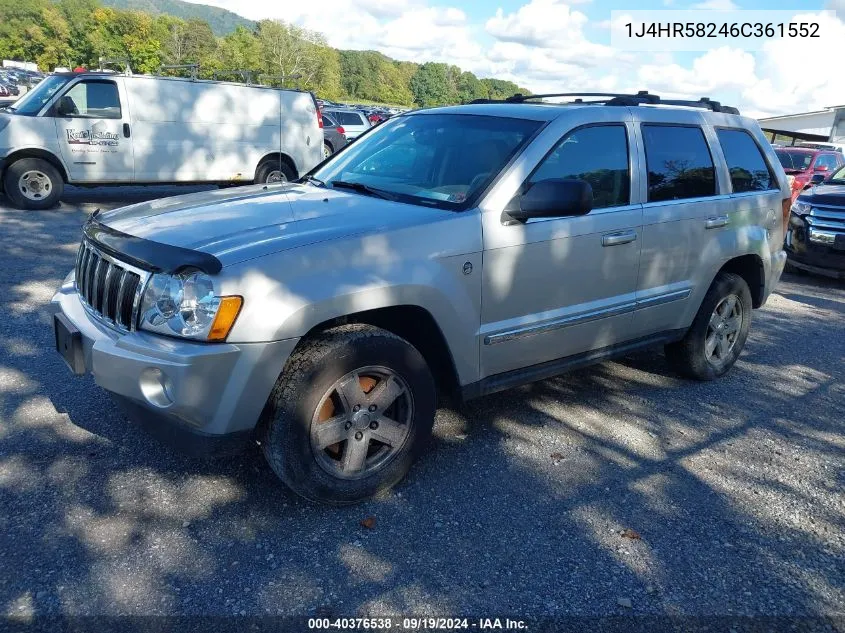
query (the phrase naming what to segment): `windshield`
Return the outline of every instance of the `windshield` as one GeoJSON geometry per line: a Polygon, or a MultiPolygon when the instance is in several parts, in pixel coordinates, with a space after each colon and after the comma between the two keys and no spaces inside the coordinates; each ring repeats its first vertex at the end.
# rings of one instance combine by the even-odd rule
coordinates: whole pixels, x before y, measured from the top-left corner
{"type": "Polygon", "coordinates": [[[825,184],[835,184],[840,185],[845,184],[845,165],[834,172],[825,182],[825,184]]]}
{"type": "Polygon", "coordinates": [[[70,77],[53,75],[39,82],[34,88],[29,91],[8,108],[12,112],[23,115],[35,116],[60,88],[66,84],[70,79],[70,77]]]}
{"type": "Polygon", "coordinates": [[[361,137],[313,173],[313,177],[329,186],[354,192],[456,210],[470,205],[540,126],[542,122],[499,117],[450,114],[415,114],[391,119],[361,137]]]}
{"type": "Polygon", "coordinates": [[[808,169],[815,153],[811,151],[801,152],[803,151],[776,151],[776,154],[784,169],[800,170],[804,170],[808,169]]]}

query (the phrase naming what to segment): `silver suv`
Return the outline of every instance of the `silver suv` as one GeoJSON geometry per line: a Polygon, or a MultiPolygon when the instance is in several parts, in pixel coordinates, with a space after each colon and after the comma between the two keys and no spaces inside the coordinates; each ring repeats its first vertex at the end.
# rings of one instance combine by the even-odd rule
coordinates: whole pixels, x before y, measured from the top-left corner
{"type": "Polygon", "coordinates": [[[255,438],[278,476],[304,498],[340,504],[359,501],[399,482],[428,442],[439,397],[474,398],[650,346],[664,345],[668,362],[683,375],[706,381],[726,373],[740,354],[748,336],[752,310],[763,305],[780,276],[786,259],[782,247],[791,194],[784,171],[756,122],[712,101],[667,102],[644,92],[636,95],[594,95],[589,102],[547,103],[525,97],[418,111],[394,117],[330,158],[297,183],[224,190],[142,203],[95,215],[86,223],[76,265],[53,299],[56,346],[75,374],[91,373],[142,426],[192,452],[228,449],[255,438]]]}

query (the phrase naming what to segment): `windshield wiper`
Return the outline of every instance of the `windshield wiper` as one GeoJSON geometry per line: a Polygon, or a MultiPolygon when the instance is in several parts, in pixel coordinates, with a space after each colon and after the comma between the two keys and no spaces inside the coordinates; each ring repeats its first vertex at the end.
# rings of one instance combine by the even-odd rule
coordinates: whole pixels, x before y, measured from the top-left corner
{"type": "Polygon", "coordinates": [[[311,175],[306,175],[299,180],[302,182],[307,182],[319,187],[324,187],[326,186],[325,182],[311,175]]]}
{"type": "Polygon", "coordinates": [[[364,183],[335,180],[330,182],[333,188],[344,188],[383,199],[396,201],[397,197],[383,190],[363,184],[364,183]]]}

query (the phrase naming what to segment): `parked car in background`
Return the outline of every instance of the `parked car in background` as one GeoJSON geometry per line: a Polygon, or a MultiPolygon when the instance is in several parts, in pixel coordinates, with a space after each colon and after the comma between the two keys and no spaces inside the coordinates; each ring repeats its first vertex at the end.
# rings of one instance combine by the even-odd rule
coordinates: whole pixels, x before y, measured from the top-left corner
{"type": "Polygon", "coordinates": [[[322,118],[323,122],[324,148],[324,157],[327,158],[342,148],[348,143],[345,128],[341,126],[327,113],[323,111],[322,118]]]}
{"type": "Polygon", "coordinates": [[[805,147],[775,147],[775,153],[788,177],[792,191],[793,202],[805,188],[817,182],[821,182],[824,178],[839,167],[845,164],[845,156],[839,152],[805,147]]]}
{"type": "Polygon", "coordinates": [[[789,223],[785,239],[785,247],[788,257],[788,265],[792,268],[845,280],[845,167],[840,167],[822,182],[803,191],[797,198],[792,206],[789,223]]]}
{"type": "MultiPolygon", "coordinates": [[[[648,347],[663,346],[673,369],[696,380],[713,380],[729,371],[745,347],[754,309],[762,306],[778,282],[786,259],[782,244],[791,196],[785,174],[756,121],[727,109],[634,107],[654,100],[641,94],[580,106],[500,102],[428,109],[388,120],[296,182],[270,189],[259,186],[236,192],[210,192],[141,203],[92,216],[84,227],[76,264],[51,301],[56,349],[74,373],[89,374],[122,405],[130,417],[163,439],[195,452],[258,440],[272,470],[296,492],[310,500],[347,504],[371,497],[401,480],[429,442],[439,397],[475,398],[648,347]]],[[[713,399],[732,385],[724,385],[700,396],[713,399]]]]}
{"type": "Polygon", "coordinates": [[[0,83],[0,97],[8,97],[12,96],[12,94],[10,88],[4,83],[0,83]]]}
{"type": "Polygon", "coordinates": [[[87,72],[54,74],[0,113],[0,179],[5,193],[17,208],[45,209],[57,204],[65,183],[89,185],[139,183],[216,183],[225,184],[270,183],[294,180],[323,160],[323,133],[314,97],[308,92],[223,82],[164,77],[87,72]]]}
{"type": "Polygon", "coordinates": [[[334,121],[345,129],[346,138],[351,141],[370,128],[371,125],[365,114],[361,110],[353,109],[331,108],[324,108],[323,113],[328,115],[334,121]]]}

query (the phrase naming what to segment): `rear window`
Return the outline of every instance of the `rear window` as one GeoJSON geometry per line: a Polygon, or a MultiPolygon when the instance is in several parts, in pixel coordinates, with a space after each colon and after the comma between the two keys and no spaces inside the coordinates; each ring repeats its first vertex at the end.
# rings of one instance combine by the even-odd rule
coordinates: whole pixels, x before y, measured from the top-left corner
{"type": "Polygon", "coordinates": [[[811,151],[794,151],[776,150],[776,154],[778,158],[785,170],[805,170],[809,168],[815,153],[811,151]]]}
{"type": "Polygon", "coordinates": [[[352,126],[359,125],[366,125],[365,121],[361,115],[355,112],[342,112],[338,111],[330,114],[342,125],[352,126]]]}
{"type": "Polygon", "coordinates": [[[777,188],[777,184],[759,147],[750,134],[743,130],[717,129],[717,135],[729,169],[733,192],[737,193],[768,190],[777,188]]]}
{"type": "Polygon", "coordinates": [[[655,125],[649,124],[642,126],[648,173],[648,202],[654,202],[711,196],[716,194],[715,171],[714,164],[701,128],[670,125],[655,125]]]}

